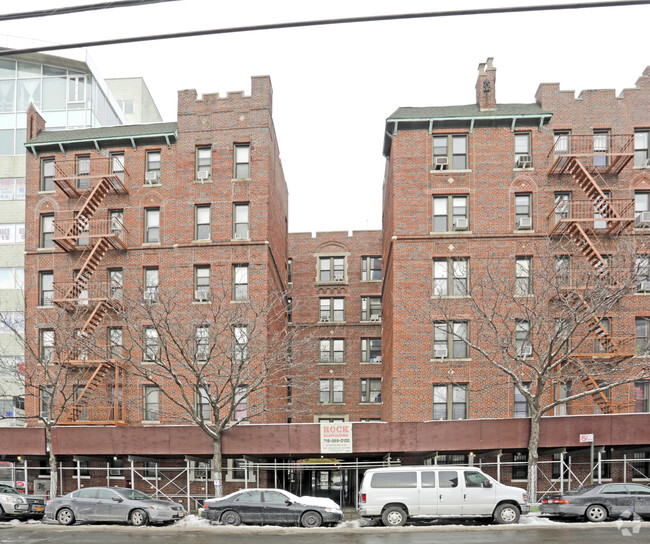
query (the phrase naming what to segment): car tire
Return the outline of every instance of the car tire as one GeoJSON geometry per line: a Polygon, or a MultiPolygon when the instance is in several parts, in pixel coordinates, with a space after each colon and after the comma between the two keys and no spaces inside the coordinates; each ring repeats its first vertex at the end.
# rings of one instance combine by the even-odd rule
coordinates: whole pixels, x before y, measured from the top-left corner
{"type": "Polygon", "coordinates": [[[314,528],[319,527],[322,523],[322,516],[318,512],[312,511],[308,511],[303,513],[300,519],[300,523],[302,527],[310,528],[314,528]]]}
{"type": "Polygon", "coordinates": [[[384,526],[395,527],[404,526],[407,521],[407,516],[406,511],[402,508],[398,506],[389,506],[383,511],[382,516],[382,522],[384,526]]]}
{"type": "Polygon", "coordinates": [[[495,510],[493,514],[493,518],[497,524],[513,524],[518,522],[520,518],[520,510],[515,505],[511,504],[500,504],[495,510]]]}
{"type": "Polygon", "coordinates": [[[74,514],[72,510],[68,508],[63,508],[58,511],[56,515],[56,519],[59,524],[68,526],[74,524],[76,520],[74,514]]]}
{"type": "Polygon", "coordinates": [[[129,519],[132,526],[138,527],[146,525],[148,522],[148,518],[147,514],[144,510],[140,509],[136,509],[131,512],[129,519]]]}
{"type": "Polygon", "coordinates": [[[598,504],[588,506],[585,512],[585,516],[589,522],[602,522],[606,520],[609,514],[607,508],[598,504]]]}
{"type": "Polygon", "coordinates": [[[220,520],[222,524],[226,525],[237,526],[241,524],[241,517],[237,512],[230,510],[224,512],[221,516],[220,520]]]}

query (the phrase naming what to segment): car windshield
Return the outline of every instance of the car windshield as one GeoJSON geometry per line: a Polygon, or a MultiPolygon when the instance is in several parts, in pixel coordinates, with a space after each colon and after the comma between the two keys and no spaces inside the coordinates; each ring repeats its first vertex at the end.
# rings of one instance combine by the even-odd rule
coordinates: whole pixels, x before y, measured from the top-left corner
{"type": "Polygon", "coordinates": [[[12,487],[4,485],[0,485],[0,493],[11,494],[21,494],[18,490],[12,487]]]}
{"type": "Polygon", "coordinates": [[[578,495],[583,494],[594,489],[595,488],[601,485],[602,484],[589,484],[577,488],[575,489],[569,490],[564,492],[565,495],[578,495]]]}
{"type": "Polygon", "coordinates": [[[127,499],[134,500],[155,500],[151,496],[134,489],[124,488],[126,489],[116,489],[115,491],[123,497],[127,499]]]}

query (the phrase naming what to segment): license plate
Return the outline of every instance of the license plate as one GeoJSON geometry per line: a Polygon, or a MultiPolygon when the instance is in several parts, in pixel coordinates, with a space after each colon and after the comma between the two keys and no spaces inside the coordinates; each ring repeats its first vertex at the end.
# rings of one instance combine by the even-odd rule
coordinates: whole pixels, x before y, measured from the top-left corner
{"type": "Polygon", "coordinates": [[[36,506],[35,505],[34,510],[38,511],[42,511],[43,509],[43,507],[41,506],[36,506]]]}
{"type": "Polygon", "coordinates": [[[178,516],[181,518],[184,517],[185,514],[184,513],[180,513],[178,516]]]}

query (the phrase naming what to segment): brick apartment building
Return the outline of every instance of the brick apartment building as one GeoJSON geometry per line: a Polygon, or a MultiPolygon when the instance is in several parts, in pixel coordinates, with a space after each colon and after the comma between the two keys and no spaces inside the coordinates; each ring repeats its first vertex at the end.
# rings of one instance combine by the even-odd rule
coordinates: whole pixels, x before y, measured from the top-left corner
{"type": "MultiPolygon", "coordinates": [[[[608,90],[583,92],[578,98],[555,85],[541,84],[533,104],[497,104],[496,71],[490,59],[479,67],[475,105],[399,109],[386,120],[383,231],[344,233],[287,234],[288,196],[273,127],[269,78],[254,78],[250,98],[234,92],[226,98],[180,91],[178,122],[49,132],[35,110],[28,117],[26,252],[25,258],[27,337],[54,352],[56,335],[36,324],[42,314],[63,309],[78,317],[80,335],[107,339],[119,325],[111,300],[134,285],[147,293],[167,290],[184,299],[183,308],[206,303],[205,292],[246,290],[250,298],[281,300],[290,330],[306,335],[309,343],[298,354],[311,387],[295,389],[283,415],[272,409],[224,432],[223,451],[228,460],[227,485],[281,485],[296,491],[328,494],[353,505],[359,469],[399,456],[403,462],[485,461],[504,481],[523,480],[521,471],[500,472],[500,460],[523,462],[529,433],[520,391],[463,340],[475,341],[482,321],[466,295],[485,269],[516,287],[515,298],[541,298],[540,281],[549,268],[586,269],[602,280],[604,267],[630,239],[636,246],[632,258],[640,271],[638,285],[602,318],[586,327],[588,349],[579,357],[600,369],[606,362],[645,361],[650,316],[647,242],[650,222],[650,70],[619,96],[608,90]],[[353,452],[322,460],[317,422],[354,422],[353,452]],[[55,161],[55,179],[43,177],[47,161],[55,161]],[[247,472],[238,465],[243,456],[257,468],[247,472]],[[44,291],[52,278],[55,292],[44,291]]],[[[55,451],[75,472],[61,483],[65,491],[81,483],[81,471],[100,482],[142,471],[188,464],[187,495],[206,493],[211,442],[140,381],[124,375],[120,366],[85,359],[84,365],[94,372],[78,391],[77,406],[55,430],[55,451]],[[87,387],[87,383],[104,380],[104,388],[87,387]]],[[[594,394],[556,408],[542,423],[540,446],[551,482],[568,454],[583,463],[578,434],[595,431],[603,459],[634,455],[636,473],[648,475],[648,381],[638,379],[605,394],[594,394]]],[[[16,429],[0,453],[44,459],[45,445],[39,428],[16,429]],[[29,448],[15,446],[17,436],[29,437],[29,448]]],[[[513,317],[516,358],[529,358],[530,329],[513,317]]],[[[571,392],[597,387],[599,375],[589,365],[571,392]]],[[[144,361],[152,340],[143,326],[144,343],[132,351],[144,361]]],[[[549,395],[550,401],[570,395],[560,382],[549,395]]],[[[612,477],[624,477],[625,462],[608,468],[612,477]]],[[[41,409],[34,396],[24,407],[29,415],[41,409]]],[[[269,335],[281,326],[275,314],[266,324],[269,335]]]]}

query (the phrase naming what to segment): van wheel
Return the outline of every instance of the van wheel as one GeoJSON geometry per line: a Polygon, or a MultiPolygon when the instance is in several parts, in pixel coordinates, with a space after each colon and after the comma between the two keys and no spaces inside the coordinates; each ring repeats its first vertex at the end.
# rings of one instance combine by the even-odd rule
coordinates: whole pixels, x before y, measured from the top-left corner
{"type": "Polygon", "coordinates": [[[385,509],[382,514],[382,522],[384,526],[393,526],[391,527],[404,526],[407,520],[407,515],[404,509],[398,506],[390,506],[385,509]]]}
{"type": "Polygon", "coordinates": [[[502,504],[497,507],[494,512],[493,516],[496,523],[501,524],[513,524],[518,522],[520,518],[520,513],[519,509],[515,506],[511,504],[502,504]]]}

